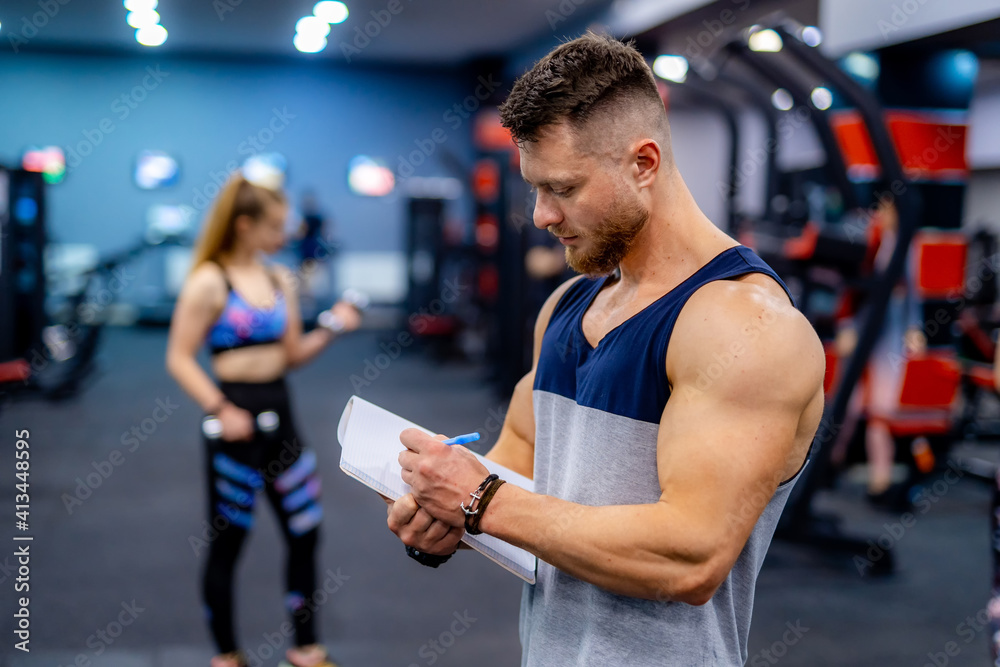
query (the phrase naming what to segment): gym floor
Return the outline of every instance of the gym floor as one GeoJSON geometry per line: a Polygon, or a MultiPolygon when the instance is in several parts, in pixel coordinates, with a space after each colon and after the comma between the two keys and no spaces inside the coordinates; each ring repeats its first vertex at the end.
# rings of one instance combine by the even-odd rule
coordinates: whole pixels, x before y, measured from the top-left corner
{"type": "MultiPolygon", "coordinates": [[[[163,370],[166,331],[151,329],[113,329],[105,332],[100,373],[81,396],[59,405],[32,400],[4,404],[0,424],[5,440],[16,429],[31,429],[31,653],[14,651],[10,615],[0,620],[0,663],[14,667],[173,667],[207,665],[212,652],[202,618],[197,585],[201,559],[195,552],[204,527],[203,455],[197,428],[200,412],[163,370]],[[159,403],[172,411],[160,424],[152,418],[159,403]],[[149,434],[129,442],[130,430],[144,423],[149,434]],[[76,490],[88,476],[97,488],[76,490]]],[[[987,633],[975,619],[987,602],[990,585],[988,487],[963,479],[934,487],[904,528],[900,516],[868,509],[858,488],[849,485],[820,495],[819,507],[839,514],[852,532],[878,539],[894,553],[898,569],[891,577],[874,577],[847,559],[776,541],[758,581],[748,665],[888,667],[898,665],[983,665],[989,662],[987,633]]],[[[385,504],[371,491],[339,471],[335,426],[352,389],[350,375],[364,376],[366,361],[377,362],[379,336],[363,332],[337,343],[314,364],[290,376],[300,433],[317,452],[324,477],[325,521],[318,580],[330,595],[319,611],[322,637],[345,667],[450,665],[505,666],[520,664],[517,622],[521,585],[515,577],[476,554],[464,552],[436,572],[410,561],[385,525],[385,504]]],[[[444,433],[483,432],[482,451],[496,439],[493,418],[506,406],[485,383],[483,370],[459,364],[436,364],[412,350],[393,360],[357,394],[444,433]]],[[[237,574],[237,621],[243,644],[267,666],[276,665],[289,640],[282,632],[281,545],[273,518],[263,503],[237,574]]],[[[11,589],[13,546],[0,551],[0,576],[6,600],[11,589]]],[[[1,446],[2,470],[14,470],[13,446],[1,446]]],[[[13,506],[13,484],[0,485],[2,506],[13,506]]],[[[12,521],[3,521],[5,542],[11,546],[12,521]]]]}

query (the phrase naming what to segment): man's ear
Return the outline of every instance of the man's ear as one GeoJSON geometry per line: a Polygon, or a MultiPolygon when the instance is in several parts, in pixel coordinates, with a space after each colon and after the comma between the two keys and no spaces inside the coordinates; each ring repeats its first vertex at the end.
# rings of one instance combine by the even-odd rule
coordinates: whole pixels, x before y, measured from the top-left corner
{"type": "Polygon", "coordinates": [[[640,188],[652,186],[661,165],[662,156],[660,146],[651,138],[638,141],[633,150],[635,158],[635,164],[637,184],[640,188]]]}

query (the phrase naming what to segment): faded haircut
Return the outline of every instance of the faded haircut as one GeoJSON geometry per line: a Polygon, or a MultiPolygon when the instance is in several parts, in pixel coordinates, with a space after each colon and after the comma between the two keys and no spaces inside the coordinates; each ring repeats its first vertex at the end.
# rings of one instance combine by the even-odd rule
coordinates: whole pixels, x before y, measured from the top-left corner
{"type": "Polygon", "coordinates": [[[560,45],[540,60],[516,81],[508,98],[500,107],[501,122],[518,145],[537,141],[543,127],[558,123],[568,123],[578,134],[593,118],[608,116],[627,122],[637,118],[648,121],[648,126],[659,134],[655,138],[666,144],[662,148],[669,157],[669,130],[663,105],[654,76],[648,64],[631,42],[625,43],[607,35],[600,35],[589,31],[583,36],[560,45]]]}

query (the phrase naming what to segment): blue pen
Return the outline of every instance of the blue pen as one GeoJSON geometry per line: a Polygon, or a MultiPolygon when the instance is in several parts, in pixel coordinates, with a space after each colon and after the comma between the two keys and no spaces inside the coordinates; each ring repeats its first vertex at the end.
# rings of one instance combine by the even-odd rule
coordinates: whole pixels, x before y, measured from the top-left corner
{"type": "Polygon", "coordinates": [[[458,436],[443,441],[443,444],[452,445],[462,445],[479,440],[482,436],[477,432],[467,434],[458,436]]]}

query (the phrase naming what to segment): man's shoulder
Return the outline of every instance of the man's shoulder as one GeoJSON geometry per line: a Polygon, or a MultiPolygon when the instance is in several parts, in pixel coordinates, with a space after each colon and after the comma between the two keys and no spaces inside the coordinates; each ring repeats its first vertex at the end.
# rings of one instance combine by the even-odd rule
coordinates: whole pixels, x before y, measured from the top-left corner
{"type": "MultiPolygon", "coordinates": [[[[800,314],[781,285],[770,275],[759,272],[753,272],[734,279],[715,280],[703,285],[691,295],[682,312],[699,316],[704,320],[715,326],[742,323],[748,316],[759,315],[767,315],[768,320],[778,316],[792,316],[800,314]]],[[[697,318],[688,317],[696,326],[697,318]]]]}
{"type": "Polygon", "coordinates": [[[821,343],[811,324],[794,306],[780,284],[766,274],[754,273],[737,280],[719,280],[706,284],[693,294],[679,316],[671,337],[667,361],[668,373],[672,381],[699,376],[708,365],[721,364],[734,372],[725,374],[727,381],[718,384],[721,389],[728,384],[741,391],[758,381],[779,380],[783,377],[793,385],[792,376],[801,377],[804,391],[823,378],[824,357],[821,343]]]}

